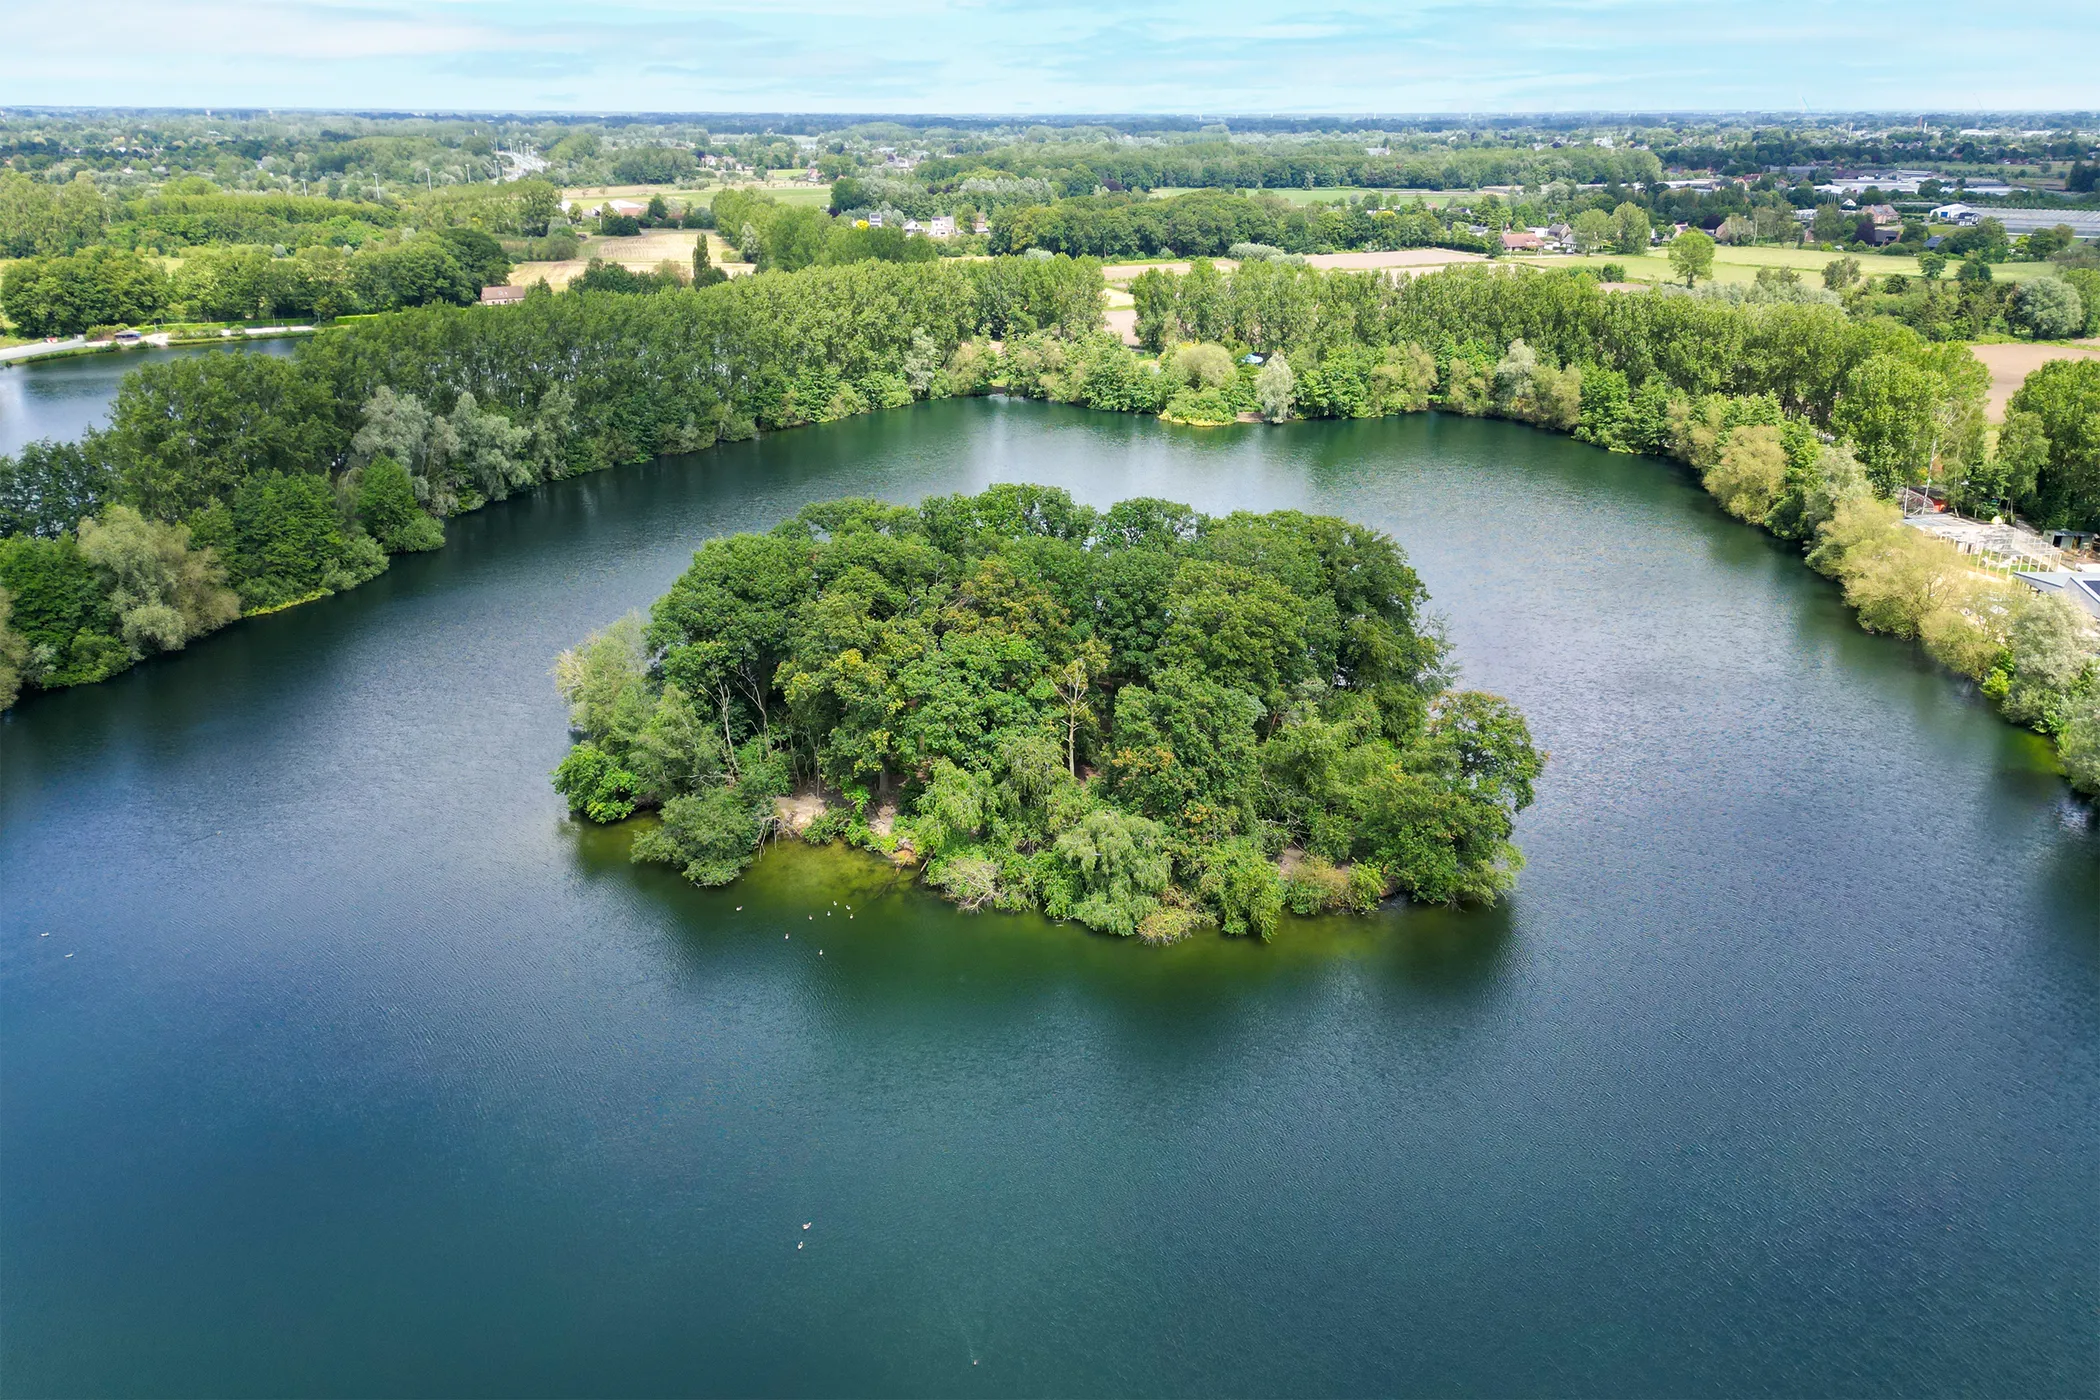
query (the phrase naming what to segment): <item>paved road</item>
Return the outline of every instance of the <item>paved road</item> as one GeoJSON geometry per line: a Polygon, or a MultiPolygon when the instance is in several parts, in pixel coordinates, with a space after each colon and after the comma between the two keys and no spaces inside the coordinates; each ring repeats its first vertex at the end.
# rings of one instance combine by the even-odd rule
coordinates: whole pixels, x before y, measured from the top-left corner
{"type": "Polygon", "coordinates": [[[55,342],[38,342],[0,350],[0,362],[31,359],[39,356],[83,347],[88,343],[83,336],[55,342]]]}

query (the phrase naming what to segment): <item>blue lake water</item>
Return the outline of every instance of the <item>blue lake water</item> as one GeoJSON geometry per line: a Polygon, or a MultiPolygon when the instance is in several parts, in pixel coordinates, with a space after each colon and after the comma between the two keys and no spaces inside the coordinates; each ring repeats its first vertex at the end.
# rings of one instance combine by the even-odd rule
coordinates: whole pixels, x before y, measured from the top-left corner
{"type": "Polygon", "coordinates": [[[1790,551],[1728,519],[1678,470],[1511,425],[1440,417],[1203,431],[988,399],[895,411],[564,483],[450,523],[452,542],[347,595],[240,625],[104,685],[28,699],[0,723],[0,1383],[7,1393],[356,1394],[2100,1394],[2100,836],[2035,742],[1906,646],[1866,635],[1790,551]],[[722,892],[626,863],[622,833],[578,829],[545,783],[566,742],[551,654],[667,587],[698,542],[842,493],[908,500],[1000,480],[1048,481],[1098,505],[1144,493],[1220,510],[1303,507],[1378,524],[1409,550],[1470,683],[1516,699],[1554,757],[1517,837],[1530,863],[1505,907],[1289,923],[1269,946],[1214,938],[1156,950],[1033,919],[957,913],[853,854],[783,846],[722,892]]]}

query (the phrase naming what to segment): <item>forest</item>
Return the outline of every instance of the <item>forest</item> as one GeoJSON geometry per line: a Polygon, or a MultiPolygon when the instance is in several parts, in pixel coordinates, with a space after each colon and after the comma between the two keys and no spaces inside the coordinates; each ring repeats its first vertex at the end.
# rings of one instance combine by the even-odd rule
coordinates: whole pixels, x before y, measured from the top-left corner
{"type": "Polygon", "coordinates": [[[998,359],[989,341],[1038,332],[1076,336],[1100,324],[1099,266],[1063,258],[993,261],[837,266],[644,296],[611,291],[544,292],[502,309],[431,307],[347,323],[302,343],[291,358],[217,352],[145,367],[126,376],[107,426],[77,444],[35,443],[0,462],[0,594],[0,703],[19,690],[95,682],[239,616],[349,588],[385,569],[388,555],[438,546],[445,519],[544,481],[771,430],[988,388],[998,359]]]}
{"type": "Polygon", "coordinates": [[[1509,838],[1544,763],[1520,714],[1498,696],[1445,690],[1444,645],[1422,626],[1426,592],[1391,538],[1359,524],[1290,512],[1207,517],[1172,502],[1137,498],[1098,513],[1050,487],[1008,485],[905,507],[852,499],[809,506],[770,532],[710,540],[644,622],[631,616],[561,656],[555,669],[578,739],[554,776],[571,809],[598,823],[655,811],[632,851],[709,886],[733,880],[776,826],[776,798],[814,787],[834,802],[804,835],[818,841],[843,837],[911,865],[963,907],[1040,911],[1108,933],[1168,942],[1205,928],[1271,937],[1283,911],[1367,910],[1392,892],[1433,903],[1491,902],[1510,887],[1521,861],[1509,838]]]}
{"type": "Polygon", "coordinates": [[[46,687],[93,681],[222,623],[229,616],[353,586],[396,552],[437,544],[445,518],[545,480],[784,427],[955,394],[1003,391],[1196,424],[1440,411],[1499,416],[1563,432],[1615,451],[1656,453],[1687,463],[1728,511],[1795,544],[1842,583],[1865,624],[1918,642],[1976,683],[2010,720],[2054,737],[2079,787],[2100,792],[2100,688],[2082,623],[2065,602],[1974,570],[1947,545],[1896,524],[1890,500],[1902,486],[1923,486],[1975,513],[2014,509],[2038,523],[2091,527],[2100,517],[2100,365],[2054,363],[2017,393],[1994,440],[1983,421],[1984,372],[1964,348],[1828,302],[1608,292],[1590,274],[1472,266],[1405,280],[1255,259],[1228,273],[1201,259],[1179,277],[1156,269],[1134,280],[1139,352],[1102,332],[1099,266],[1061,256],[815,267],[648,295],[537,292],[510,309],[426,308],[355,323],[318,336],[288,360],[213,354],[130,375],[106,429],[77,446],[37,445],[0,465],[0,582],[13,596],[14,623],[0,633],[0,681],[46,687]]]}

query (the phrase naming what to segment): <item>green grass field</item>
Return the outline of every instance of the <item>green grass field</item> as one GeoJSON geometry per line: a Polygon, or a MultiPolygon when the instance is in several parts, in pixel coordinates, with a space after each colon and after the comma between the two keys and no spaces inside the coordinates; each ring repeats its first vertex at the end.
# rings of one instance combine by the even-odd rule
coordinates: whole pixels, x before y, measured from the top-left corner
{"type": "MultiPolygon", "coordinates": [[[[1844,254],[1806,248],[1740,247],[1723,245],[1716,248],[1713,281],[1727,283],[1752,282],[1759,267],[1788,267],[1817,280],[1826,264],[1844,254]]],[[[1658,249],[1640,256],[1604,254],[1587,256],[1565,255],[1513,258],[1508,261],[1549,268],[1601,267],[1609,262],[1624,265],[1628,281],[1667,282],[1678,280],[1670,267],[1666,251],[1658,249]]],[[[1907,256],[1894,257],[1870,253],[1855,254],[1866,276],[1922,275],[1916,258],[1907,256]]],[[[2048,274],[2048,263],[2017,262],[1993,265],[1994,280],[2019,282],[2048,274]]],[[[1955,271],[1952,263],[1942,277],[1951,278],[1955,271]]]]}

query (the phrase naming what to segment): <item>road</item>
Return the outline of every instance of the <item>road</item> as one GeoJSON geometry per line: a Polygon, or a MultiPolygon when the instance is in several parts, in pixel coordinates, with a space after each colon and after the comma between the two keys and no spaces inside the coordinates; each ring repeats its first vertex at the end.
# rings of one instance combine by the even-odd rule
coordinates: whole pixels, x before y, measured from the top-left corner
{"type": "Polygon", "coordinates": [[[37,342],[0,350],[0,362],[26,360],[62,351],[82,348],[88,344],[85,337],[77,337],[55,342],[37,342]]]}

